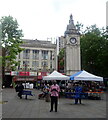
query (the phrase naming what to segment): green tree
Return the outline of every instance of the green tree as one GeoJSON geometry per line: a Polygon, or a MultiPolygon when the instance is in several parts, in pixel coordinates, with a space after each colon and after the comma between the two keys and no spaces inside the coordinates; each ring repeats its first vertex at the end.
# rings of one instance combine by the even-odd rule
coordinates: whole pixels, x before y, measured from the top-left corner
{"type": "Polygon", "coordinates": [[[79,23],[78,20],[76,26],[75,24],[76,28],[80,34],[83,34],[84,32],[83,28],[84,29],[83,27],[85,26],[81,23],[79,23]]]}
{"type": "Polygon", "coordinates": [[[2,53],[2,73],[3,81],[6,81],[4,80],[5,78],[5,70],[15,70],[16,66],[19,64],[16,60],[16,55],[18,55],[18,53],[19,53],[24,49],[20,48],[20,44],[22,44],[22,42],[21,38],[23,37],[22,30],[19,29],[19,26],[17,20],[15,19],[11,16],[5,16],[1,18],[0,21],[1,33],[1,37],[2,53]]]}
{"type": "Polygon", "coordinates": [[[59,53],[58,59],[59,63],[59,71],[63,70],[62,71],[65,69],[64,68],[64,52],[65,52],[64,48],[62,48],[59,53]]]}
{"type": "Polygon", "coordinates": [[[95,25],[91,25],[91,26],[86,28],[86,30],[85,30],[83,35],[81,37],[81,57],[82,65],[82,69],[84,69],[88,71],[97,75],[104,76],[104,77],[108,76],[107,70],[108,72],[108,66],[107,68],[108,64],[107,60],[108,58],[108,41],[106,33],[106,30],[104,28],[100,29],[95,25]]]}

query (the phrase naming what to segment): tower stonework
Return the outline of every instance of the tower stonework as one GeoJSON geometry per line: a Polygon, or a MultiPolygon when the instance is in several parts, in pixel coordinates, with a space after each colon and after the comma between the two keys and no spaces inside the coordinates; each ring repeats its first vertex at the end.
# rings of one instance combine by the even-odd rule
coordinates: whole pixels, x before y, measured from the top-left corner
{"type": "Polygon", "coordinates": [[[81,67],[80,52],[80,35],[74,24],[73,17],[74,16],[70,15],[69,25],[68,23],[67,28],[65,32],[65,71],[66,75],[71,75],[79,71],[80,69],[81,71],[81,67]]]}

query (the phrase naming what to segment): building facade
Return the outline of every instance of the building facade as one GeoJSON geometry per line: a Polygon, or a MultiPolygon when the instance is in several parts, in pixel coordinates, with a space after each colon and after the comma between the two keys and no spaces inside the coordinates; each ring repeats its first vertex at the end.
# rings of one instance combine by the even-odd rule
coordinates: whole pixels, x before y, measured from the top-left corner
{"type": "Polygon", "coordinates": [[[34,40],[23,39],[23,43],[24,42],[21,46],[21,48],[25,48],[24,49],[21,53],[17,55],[17,61],[21,62],[20,63],[17,69],[20,71],[25,71],[23,70],[30,71],[49,71],[49,72],[53,71],[56,67],[55,64],[56,66],[55,56],[56,58],[56,45],[51,43],[51,41],[46,41],[36,40],[38,39],[34,40]]]}

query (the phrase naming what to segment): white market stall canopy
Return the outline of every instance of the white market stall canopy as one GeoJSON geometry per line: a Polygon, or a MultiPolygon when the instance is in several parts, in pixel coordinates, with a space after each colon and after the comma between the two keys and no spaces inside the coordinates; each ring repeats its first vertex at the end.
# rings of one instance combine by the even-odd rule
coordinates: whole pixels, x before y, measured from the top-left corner
{"type": "Polygon", "coordinates": [[[60,73],[56,71],[53,71],[50,75],[46,76],[43,77],[43,80],[70,80],[70,77],[63,75],[60,73]]]}
{"type": "Polygon", "coordinates": [[[80,71],[76,73],[71,76],[70,75],[70,80],[76,80],[89,81],[103,81],[103,77],[100,77],[87,72],[88,71],[82,70],[84,71],[80,71]]]}

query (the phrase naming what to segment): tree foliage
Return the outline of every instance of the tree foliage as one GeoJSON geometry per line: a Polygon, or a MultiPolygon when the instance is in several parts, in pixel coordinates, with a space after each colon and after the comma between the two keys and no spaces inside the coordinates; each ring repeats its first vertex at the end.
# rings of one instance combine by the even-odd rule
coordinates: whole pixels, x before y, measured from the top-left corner
{"type": "Polygon", "coordinates": [[[83,29],[84,25],[81,23],[79,23],[78,20],[76,26],[75,24],[76,28],[80,34],[83,34],[84,30],[83,31],[84,27],[83,29]]]}
{"type": "Polygon", "coordinates": [[[59,62],[59,70],[64,70],[64,52],[65,52],[64,48],[62,48],[59,53],[59,58],[58,56],[59,60],[58,59],[59,62]]]}
{"type": "Polygon", "coordinates": [[[4,16],[6,17],[2,17],[0,21],[1,33],[2,33],[1,36],[2,52],[2,62],[3,66],[5,69],[9,69],[14,70],[18,64],[18,62],[16,62],[16,55],[22,51],[22,48],[19,47],[22,42],[21,38],[23,37],[22,30],[19,29],[19,27],[18,23],[16,19],[14,20],[12,16],[4,16]]]}
{"type": "Polygon", "coordinates": [[[23,37],[22,30],[19,29],[19,27],[18,23],[16,19],[14,20],[12,16],[4,16],[6,17],[2,17],[0,20],[0,35],[1,39],[0,43],[1,41],[2,51],[2,84],[4,85],[6,84],[5,73],[6,70],[15,70],[17,65],[20,63],[16,61],[16,54],[17,56],[19,52],[20,53],[23,49],[19,47],[22,42],[21,38],[23,37]]]}
{"type": "Polygon", "coordinates": [[[85,30],[83,35],[81,35],[81,57],[82,65],[82,69],[84,69],[88,71],[97,75],[103,76],[106,77],[108,76],[108,69],[107,65],[108,67],[108,61],[107,63],[108,57],[108,42],[107,29],[105,30],[104,28],[100,29],[95,25],[91,25],[91,26],[86,28],[86,30],[85,30]]]}

